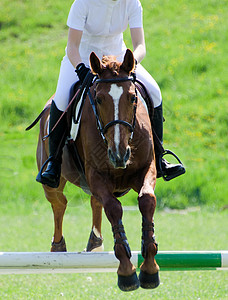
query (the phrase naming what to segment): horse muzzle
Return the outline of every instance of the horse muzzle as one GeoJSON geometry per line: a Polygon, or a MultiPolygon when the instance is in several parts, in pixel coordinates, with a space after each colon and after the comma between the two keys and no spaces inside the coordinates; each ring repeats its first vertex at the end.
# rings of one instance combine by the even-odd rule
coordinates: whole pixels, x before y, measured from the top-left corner
{"type": "Polygon", "coordinates": [[[125,169],[127,167],[127,163],[130,158],[131,153],[131,149],[130,146],[127,146],[126,151],[122,154],[121,154],[118,152],[112,151],[112,150],[110,147],[108,150],[108,155],[110,162],[114,167],[116,169],[125,169]]]}

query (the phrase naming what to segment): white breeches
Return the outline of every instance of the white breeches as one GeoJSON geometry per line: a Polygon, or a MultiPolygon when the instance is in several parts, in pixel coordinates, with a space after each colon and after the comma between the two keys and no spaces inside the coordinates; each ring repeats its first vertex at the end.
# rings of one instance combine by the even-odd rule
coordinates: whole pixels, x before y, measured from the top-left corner
{"type": "MultiPolygon", "coordinates": [[[[61,64],[58,82],[56,91],[54,99],[56,105],[59,110],[64,111],[68,104],[70,89],[73,84],[78,80],[77,74],[75,73],[75,69],[72,65],[67,56],[64,56],[61,64]]],[[[138,64],[136,70],[136,76],[139,80],[143,82],[146,87],[152,98],[154,103],[154,108],[160,105],[162,101],[161,93],[160,89],[158,85],[151,75],[147,72],[141,64],[138,64]]]]}

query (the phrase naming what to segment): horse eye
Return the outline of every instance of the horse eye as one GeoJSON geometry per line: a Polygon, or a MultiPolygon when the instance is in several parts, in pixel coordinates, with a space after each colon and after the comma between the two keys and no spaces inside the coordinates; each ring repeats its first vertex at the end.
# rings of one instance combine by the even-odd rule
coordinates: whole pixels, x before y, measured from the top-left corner
{"type": "Polygon", "coordinates": [[[99,104],[103,103],[101,102],[103,101],[99,98],[96,98],[96,102],[99,104]]]}

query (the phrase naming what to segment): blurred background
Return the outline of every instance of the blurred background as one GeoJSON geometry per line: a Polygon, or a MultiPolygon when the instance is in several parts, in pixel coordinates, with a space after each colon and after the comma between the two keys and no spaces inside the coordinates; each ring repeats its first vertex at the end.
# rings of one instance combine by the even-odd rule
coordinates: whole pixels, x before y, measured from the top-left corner
{"type": "MultiPolygon", "coordinates": [[[[173,150],[185,164],[187,171],[185,175],[168,182],[158,179],[156,192],[159,208],[184,208],[188,206],[208,205],[214,208],[223,208],[227,206],[228,184],[227,168],[228,162],[228,141],[227,137],[228,129],[228,67],[227,18],[228,6],[227,1],[175,1],[149,1],[141,0],[144,10],[144,23],[147,51],[146,57],[142,63],[157,81],[162,91],[164,107],[164,147],[173,150]]],[[[0,138],[1,150],[0,155],[1,201],[14,202],[35,201],[43,196],[42,189],[35,181],[37,171],[35,159],[35,155],[39,124],[28,133],[24,130],[42,110],[45,103],[55,91],[61,60],[64,54],[67,38],[66,20],[72,0],[60,1],[39,0],[34,2],[26,1],[11,1],[1,0],[0,19],[0,73],[0,138]]],[[[72,205],[83,202],[86,195],[73,186],[67,185],[67,192],[72,205]]],[[[136,194],[130,193],[124,199],[125,206],[137,204],[136,194]]],[[[125,35],[125,40],[128,47],[132,48],[129,31],[125,35]]]]}

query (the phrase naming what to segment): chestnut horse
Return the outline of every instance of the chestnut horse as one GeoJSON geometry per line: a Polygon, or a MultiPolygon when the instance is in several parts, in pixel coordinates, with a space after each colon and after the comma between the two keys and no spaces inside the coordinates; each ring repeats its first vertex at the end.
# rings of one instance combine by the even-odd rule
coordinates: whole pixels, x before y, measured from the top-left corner
{"type": "MultiPolygon", "coordinates": [[[[156,171],[153,138],[150,120],[145,106],[137,95],[134,79],[131,75],[135,67],[133,53],[127,48],[122,64],[113,57],[104,57],[101,62],[94,52],[90,56],[90,63],[92,72],[97,75],[86,99],[83,107],[79,132],[75,144],[82,162],[87,185],[91,193],[91,204],[93,212],[93,236],[89,236],[92,240],[96,239],[101,240],[101,222],[102,206],[112,227],[114,239],[114,249],[115,255],[119,261],[118,273],[118,285],[121,290],[128,291],[136,289],[140,286],[144,288],[156,288],[159,284],[159,268],[155,260],[155,256],[157,252],[157,245],[155,241],[153,217],[156,205],[156,198],[154,192],[156,180],[156,171]],[[138,279],[135,266],[131,262],[131,252],[122,222],[122,206],[116,196],[125,193],[131,189],[138,193],[138,203],[142,218],[142,254],[145,260],[140,267],[140,273],[138,279]]],[[[63,193],[64,188],[67,181],[83,188],[81,177],[77,170],[69,148],[65,145],[63,152],[62,170],[60,184],[56,189],[43,185],[44,192],[53,209],[55,229],[51,251],[66,251],[66,247],[62,232],[62,222],[67,203],[67,199],[63,193]]],[[[48,142],[42,140],[47,133],[49,112],[47,108],[41,118],[40,127],[40,132],[37,150],[37,162],[39,170],[48,157],[48,142]]]]}

